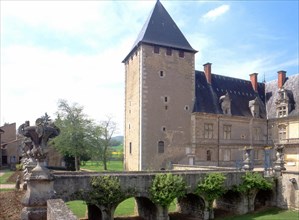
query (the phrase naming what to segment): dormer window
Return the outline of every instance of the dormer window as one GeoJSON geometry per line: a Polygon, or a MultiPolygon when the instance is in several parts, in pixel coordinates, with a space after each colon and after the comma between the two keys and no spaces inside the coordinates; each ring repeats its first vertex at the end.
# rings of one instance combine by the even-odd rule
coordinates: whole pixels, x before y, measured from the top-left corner
{"type": "Polygon", "coordinates": [[[277,117],[279,118],[288,116],[289,111],[290,107],[290,103],[288,95],[286,90],[283,89],[285,88],[281,88],[278,92],[278,98],[277,98],[275,103],[277,107],[276,111],[277,113],[277,117]]]}

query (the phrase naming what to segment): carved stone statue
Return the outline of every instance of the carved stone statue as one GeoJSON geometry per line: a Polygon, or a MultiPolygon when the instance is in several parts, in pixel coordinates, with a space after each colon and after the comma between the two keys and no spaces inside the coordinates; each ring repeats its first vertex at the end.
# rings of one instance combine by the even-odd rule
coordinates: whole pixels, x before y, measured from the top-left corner
{"type": "Polygon", "coordinates": [[[229,96],[228,91],[227,93],[219,98],[219,103],[221,103],[221,107],[223,112],[223,114],[230,115],[231,115],[231,100],[229,96]]]}
{"type": "Polygon", "coordinates": [[[51,121],[49,116],[45,112],[45,116],[41,116],[43,117],[37,119],[35,123],[35,126],[30,126],[30,125],[29,121],[27,121],[23,124],[19,126],[18,131],[18,133],[24,136],[25,137],[23,143],[22,142],[23,153],[27,158],[42,159],[46,158],[46,151],[47,143],[51,137],[52,138],[53,138],[59,135],[60,131],[51,121]]]}
{"type": "Polygon", "coordinates": [[[257,96],[254,100],[249,101],[249,106],[251,113],[254,118],[258,118],[259,116],[259,104],[257,96]]]}

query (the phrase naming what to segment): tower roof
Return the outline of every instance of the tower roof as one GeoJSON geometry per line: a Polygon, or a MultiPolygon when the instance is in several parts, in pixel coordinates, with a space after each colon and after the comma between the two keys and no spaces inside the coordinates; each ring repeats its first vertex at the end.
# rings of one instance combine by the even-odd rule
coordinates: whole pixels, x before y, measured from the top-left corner
{"type": "Polygon", "coordinates": [[[178,27],[159,0],[158,0],[155,5],[139,34],[130,52],[124,60],[126,60],[133,50],[137,48],[140,43],[151,44],[179,49],[196,53],[197,51],[193,49],[183,34],[178,27]]]}

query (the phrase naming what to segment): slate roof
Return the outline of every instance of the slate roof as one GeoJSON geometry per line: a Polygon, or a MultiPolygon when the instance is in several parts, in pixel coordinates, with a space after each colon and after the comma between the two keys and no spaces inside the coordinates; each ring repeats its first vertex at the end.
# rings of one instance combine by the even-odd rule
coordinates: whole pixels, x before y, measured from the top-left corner
{"type": "Polygon", "coordinates": [[[257,94],[252,87],[251,81],[229,77],[220,75],[212,74],[212,83],[210,84],[207,83],[206,78],[204,72],[200,71],[195,71],[195,94],[196,100],[194,106],[193,112],[201,112],[219,114],[223,114],[222,111],[221,106],[219,102],[219,98],[224,95],[228,92],[231,99],[231,114],[237,116],[241,116],[252,117],[249,107],[249,101],[254,100],[257,96],[260,104],[260,118],[266,118],[265,99],[265,85],[262,83],[258,83],[258,90],[257,94]]]}
{"type": "MultiPolygon", "coordinates": [[[[288,96],[290,100],[291,104],[291,109],[289,113],[289,116],[299,116],[299,74],[287,77],[285,82],[283,86],[286,91],[287,89],[288,96]]],[[[278,80],[274,80],[267,83],[266,84],[266,103],[267,115],[269,119],[276,118],[276,106],[275,101],[277,100],[278,96],[278,80]]]]}
{"type": "Polygon", "coordinates": [[[162,4],[158,1],[157,1],[147,20],[144,25],[135,42],[130,52],[126,57],[123,62],[127,59],[130,55],[141,43],[150,44],[168,47],[176,49],[179,49],[196,53],[197,51],[193,49],[183,34],[177,26],[162,4]]]}

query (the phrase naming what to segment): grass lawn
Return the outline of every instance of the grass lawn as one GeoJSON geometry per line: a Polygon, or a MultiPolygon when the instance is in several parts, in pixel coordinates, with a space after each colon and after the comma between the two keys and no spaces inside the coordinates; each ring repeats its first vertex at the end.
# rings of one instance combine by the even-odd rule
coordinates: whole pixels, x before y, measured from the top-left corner
{"type": "MultiPolygon", "coordinates": [[[[93,171],[104,171],[103,166],[103,164],[99,162],[95,161],[87,161],[85,164],[80,166],[81,169],[85,169],[93,171]]],[[[123,161],[116,160],[114,161],[109,161],[107,164],[108,171],[123,171],[123,161]]]]}
{"type": "MultiPolygon", "coordinates": [[[[126,216],[130,216],[134,215],[135,199],[133,198],[128,198],[118,205],[115,211],[115,217],[126,216]]],[[[86,205],[83,201],[79,200],[75,200],[77,201],[73,201],[67,202],[68,207],[69,207],[78,218],[82,218],[85,217],[86,209],[86,205]]],[[[174,201],[170,206],[169,208],[169,212],[174,212],[176,209],[176,205],[174,201]]]]}
{"type": "Polygon", "coordinates": [[[80,200],[73,200],[75,201],[71,201],[66,203],[67,205],[70,209],[78,218],[82,218],[85,217],[86,211],[86,203],[85,205],[84,201],[80,200]]]}
{"type": "Polygon", "coordinates": [[[7,180],[14,172],[15,171],[6,170],[2,170],[3,173],[4,171],[4,175],[0,177],[0,184],[5,184],[12,183],[14,182],[7,182],[7,180]]]}
{"type": "Polygon", "coordinates": [[[299,213],[298,211],[286,210],[282,210],[278,208],[273,208],[275,207],[265,210],[253,213],[238,216],[222,217],[216,218],[215,220],[260,220],[298,220],[299,218],[299,213]]]}

